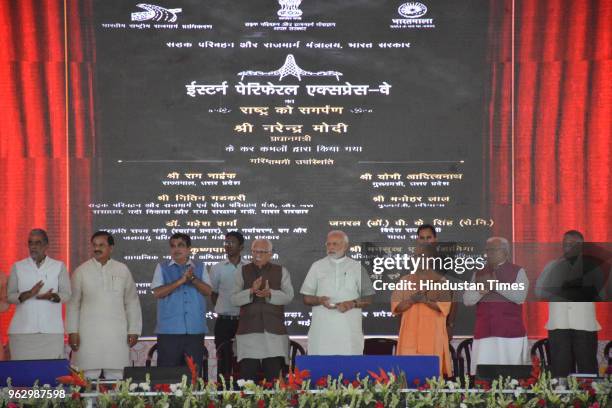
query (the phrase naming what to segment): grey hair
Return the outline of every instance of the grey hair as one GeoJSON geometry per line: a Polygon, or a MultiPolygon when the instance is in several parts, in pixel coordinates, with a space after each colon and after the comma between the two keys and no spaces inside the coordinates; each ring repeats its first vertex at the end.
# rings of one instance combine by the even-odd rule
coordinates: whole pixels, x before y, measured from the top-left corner
{"type": "Polygon", "coordinates": [[[511,249],[509,241],[506,239],[507,238],[494,236],[487,239],[487,243],[498,240],[500,243],[501,248],[505,251],[507,258],[508,256],[509,258],[511,249]]]}
{"type": "Polygon", "coordinates": [[[331,230],[327,235],[328,237],[333,234],[341,235],[344,242],[347,246],[349,244],[349,240],[348,236],[344,231],[340,230],[331,230]]]}
{"type": "Polygon", "coordinates": [[[253,241],[251,245],[251,247],[252,249],[254,245],[259,242],[264,242],[267,244],[268,248],[268,249],[271,253],[273,250],[273,245],[271,241],[267,239],[257,239],[253,241]]]}
{"type": "Polygon", "coordinates": [[[49,240],[47,232],[44,229],[36,228],[30,231],[29,235],[38,235],[42,237],[45,244],[49,244],[49,240]]]}

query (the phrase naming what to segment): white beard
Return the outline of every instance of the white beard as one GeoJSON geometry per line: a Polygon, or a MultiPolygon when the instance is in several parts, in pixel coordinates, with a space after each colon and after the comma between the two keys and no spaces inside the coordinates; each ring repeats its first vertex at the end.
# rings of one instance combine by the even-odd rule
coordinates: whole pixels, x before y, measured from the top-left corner
{"type": "Polygon", "coordinates": [[[328,255],[329,258],[337,260],[342,258],[346,255],[343,253],[333,253],[328,255]]]}

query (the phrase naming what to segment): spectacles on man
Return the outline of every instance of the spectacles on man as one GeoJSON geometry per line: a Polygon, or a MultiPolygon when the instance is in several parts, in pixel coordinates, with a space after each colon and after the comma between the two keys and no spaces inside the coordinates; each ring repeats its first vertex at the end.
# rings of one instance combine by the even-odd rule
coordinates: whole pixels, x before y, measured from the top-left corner
{"type": "Polygon", "coordinates": [[[268,250],[251,250],[252,253],[258,255],[264,254],[268,254],[272,252],[268,250]]]}
{"type": "Polygon", "coordinates": [[[498,247],[493,247],[489,248],[485,248],[485,252],[493,252],[500,251],[504,250],[504,248],[498,247]]]}

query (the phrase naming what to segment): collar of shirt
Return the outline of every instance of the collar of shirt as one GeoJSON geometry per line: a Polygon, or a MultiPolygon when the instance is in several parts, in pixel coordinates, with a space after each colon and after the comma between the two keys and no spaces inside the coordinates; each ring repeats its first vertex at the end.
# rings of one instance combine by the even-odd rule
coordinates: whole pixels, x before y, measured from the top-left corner
{"type": "Polygon", "coordinates": [[[236,268],[240,267],[238,266],[243,266],[247,264],[249,262],[246,262],[241,258],[238,264],[235,265],[228,260],[230,259],[224,259],[226,260],[222,261],[223,265],[230,265],[230,264],[236,268]]]}
{"type": "Polygon", "coordinates": [[[329,257],[332,262],[336,264],[339,264],[343,262],[347,259],[346,255],[342,256],[344,257],[338,258],[329,257]]]}
{"type": "Polygon", "coordinates": [[[103,265],[94,258],[92,258],[92,262],[93,261],[95,266],[99,269],[104,269],[107,267],[108,267],[112,260],[112,258],[109,258],[107,262],[103,265]]]}
{"type": "Polygon", "coordinates": [[[261,271],[268,268],[270,264],[270,262],[268,262],[262,266],[260,267],[253,262],[252,262],[256,270],[261,271]]]}
{"type": "MultiPolygon", "coordinates": [[[[185,265],[189,265],[190,266],[195,267],[195,265],[194,263],[190,258],[185,265]]],[[[174,264],[181,266],[183,266],[177,263],[172,259],[171,259],[168,265],[171,266],[174,264]]]]}
{"type": "Polygon", "coordinates": [[[33,266],[34,265],[35,268],[39,269],[44,265],[47,260],[48,256],[45,255],[45,256],[41,262],[40,265],[37,264],[35,260],[30,257],[28,257],[28,258],[33,266]]]}

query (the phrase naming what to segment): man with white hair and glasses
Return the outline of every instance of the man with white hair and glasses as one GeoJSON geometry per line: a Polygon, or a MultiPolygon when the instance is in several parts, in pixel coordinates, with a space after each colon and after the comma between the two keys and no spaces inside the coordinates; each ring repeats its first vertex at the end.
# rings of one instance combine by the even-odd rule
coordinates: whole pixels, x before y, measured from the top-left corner
{"type": "Polygon", "coordinates": [[[522,315],[523,308],[521,304],[525,301],[528,291],[529,283],[525,270],[521,267],[510,262],[510,244],[504,237],[492,237],[487,240],[485,250],[487,257],[487,265],[481,270],[476,270],[471,281],[480,284],[480,290],[467,290],[464,294],[464,302],[466,306],[476,305],[476,318],[472,351],[471,372],[475,372],[478,364],[519,365],[528,364],[530,360],[528,341],[522,315]],[[515,284],[513,289],[507,289],[511,284],[515,284]]]}
{"type": "Polygon", "coordinates": [[[363,355],[364,341],[362,326],[362,308],[370,304],[374,289],[368,275],[359,262],[352,259],[346,255],[349,245],[348,236],[342,231],[335,230],[328,233],[326,243],[327,256],[313,263],[305,279],[300,291],[304,298],[304,303],[312,307],[312,317],[308,337],[308,354],[313,355],[363,355]]]}
{"type": "Polygon", "coordinates": [[[253,242],[251,248],[252,262],[243,266],[239,272],[235,274],[235,283],[231,301],[235,306],[240,307],[240,317],[236,335],[237,349],[237,358],[239,362],[240,377],[244,379],[257,380],[258,372],[263,371],[265,379],[269,381],[279,378],[285,365],[289,363],[288,359],[289,351],[289,340],[284,321],[284,306],[292,301],[294,293],[289,274],[285,267],[270,262],[273,255],[273,246],[269,240],[258,239],[253,242]]]}

